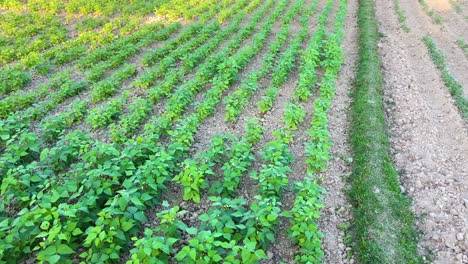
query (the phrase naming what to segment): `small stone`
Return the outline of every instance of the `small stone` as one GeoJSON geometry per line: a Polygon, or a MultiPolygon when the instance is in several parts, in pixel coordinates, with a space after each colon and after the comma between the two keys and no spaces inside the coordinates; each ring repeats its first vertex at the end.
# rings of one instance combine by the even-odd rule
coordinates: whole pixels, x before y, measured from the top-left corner
{"type": "Polygon", "coordinates": [[[338,247],[342,250],[345,249],[345,245],[343,243],[339,243],[338,247]]]}
{"type": "Polygon", "coordinates": [[[272,252],[270,251],[268,251],[267,254],[268,259],[273,259],[273,255],[274,256],[272,252]]]}
{"type": "Polygon", "coordinates": [[[462,233],[458,233],[457,236],[456,235],[458,241],[462,241],[464,238],[464,234],[462,233]]]}

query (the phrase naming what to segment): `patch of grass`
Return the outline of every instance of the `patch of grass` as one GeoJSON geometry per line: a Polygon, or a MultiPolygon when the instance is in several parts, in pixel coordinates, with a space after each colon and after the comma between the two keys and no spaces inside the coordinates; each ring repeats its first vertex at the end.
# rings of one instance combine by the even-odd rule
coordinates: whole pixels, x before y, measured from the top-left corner
{"type": "Polygon", "coordinates": [[[409,32],[410,30],[409,26],[406,24],[406,20],[407,18],[404,12],[400,7],[399,2],[398,0],[394,0],[394,3],[395,9],[397,13],[398,19],[400,23],[401,28],[406,32],[409,32]]]}
{"type": "Polygon", "coordinates": [[[449,1],[456,13],[461,14],[462,14],[462,10],[459,3],[457,2],[459,1],[453,0],[449,0],[449,1]]]}
{"type": "Polygon", "coordinates": [[[359,36],[359,62],[355,90],[353,94],[354,101],[352,107],[353,114],[352,133],[352,143],[354,150],[353,173],[350,178],[351,184],[349,192],[350,199],[353,205],[353,221],[352,231],[354,238],[356,255],[360,263],[423,263],[423,258],[417,254],[417,233],[414,222],[414,216],[410,210],[410,201],[400,190],[399,177],[392,163],[389,151],[389,144],[385,129],[383,101],[383,84],[380,61],[377,44],[379,37],[374,4],[373,0],[360,0],[358,14],[359,36]]]}
{"type": "Polygon", "coordinates": [[[448,88],[452,96],[454,97],[457,108],[458,107],[464,118],[468,118],[468,99],[464,94],[462,85],[458,82],[448,69],[445,61],[445,57],[442,52],[442,51],[437,48],[436,44],[430,35],[426,35],[423,39],[423,41],[427,48],[434,63],[439,70],[441,74],[443,80],[445,84],[448,88]]]}
{"type": "Polygon", "coordinates": [[[458,39],[460,40],[456,40],[458,41],[456,42],[459,47],[463,50],[464,55],[468,58],[468,43],[467,43],[462,39],[458,39]]]}
{"type": "Polygon", "coordinates": [[[441,16],[436,12],[432,9],[430,9],[429,5],[424,1],[426,0],[418,0],[418,1],[421,5],[423,8],[424,12],[426,12],[432,19],[435,23],[440,25],[441,24],[443,23],[443,20],[441,16]]]}

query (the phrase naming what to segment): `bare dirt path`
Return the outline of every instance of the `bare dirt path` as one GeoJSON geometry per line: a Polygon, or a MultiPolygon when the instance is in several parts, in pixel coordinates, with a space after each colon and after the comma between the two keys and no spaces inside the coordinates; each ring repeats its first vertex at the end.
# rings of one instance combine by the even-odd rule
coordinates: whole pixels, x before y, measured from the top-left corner
{"type": "Polygon", "coordinates": [[[329,128],[333,145],[331,149],[331,154],[333,158],[329,164],[326,172],[320,175],[323,179],[321,186],[325,188],[327,192],[324,202],[325,206],[319,219],[319,228],[324,235],[323,241],[323,247],[325,254],[324,263],[354,263],[351,253],[351,248],[345,243],[344,239],[346,235],[344,228],[351,219],[351,206],[346,197],[345,191],[346,179],[351,172],[351,168],[350,164],[352,155],[349,141],[350,113],[350,106],[351,102],[350,93],[353,87],[358,56],[358,42],[357,11],[358,5],[357,0],[349,0],[345,28],[344,47],[345,60],[338,79],[336,85],[335,97],[332,102],[328,117],[329,121],[329,128]]]}
{"type": "MultiPolygon", "coordinates": [[[[391,1],[377,0],[376,4],[380,30],[383,34],[380,45],[385,85],[385,95],[387,115],[391,137],[392,152],[395,164],[401,175],[402,187],[413,200],[413,209],[418,217],[418,227],[422,232],[419,247],[424,253],[427,249],[432,252],[433,263],[468,263],[468,136],[467,125],[455,108],[453,100],[441,79],[438,71],[432,62],[420,38],[419,28],[415,27],[414,18],[410,19],[411,32],[407,34],[400,29],[395,12],[387,12],[394,7],[391,1]]],[[[410,18],[414,13],[407,13],[410,18]]]]}

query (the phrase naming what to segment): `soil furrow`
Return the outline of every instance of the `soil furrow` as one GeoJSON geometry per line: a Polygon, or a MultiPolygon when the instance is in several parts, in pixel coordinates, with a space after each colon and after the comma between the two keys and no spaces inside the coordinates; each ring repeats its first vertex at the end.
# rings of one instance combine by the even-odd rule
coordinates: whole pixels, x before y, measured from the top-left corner
{"type": "Polygon", "coordinates": [[[347,184],[346,179],[351,173],[351,161],[352,154],[349,140],[351,99],[350,95],[354,82],[356,67],[358,56],[357,52],[358,48],[357,31],[357,9],[358,5],[357,0],[349,0],[347,16],[345,26],[344,49],[345,60],[336,84],[335,96],[328,114],[330,137],[333,144],[331,151],[332,160],[329,163],[326,171],[318,176],[323,179],[320,185],[327,191],[324,201],[325,206],[322,210],[322,214],[319,220],[319,229],[324,234],[323,243],[323,247],[325,254],[324,263],[354,263],[354,261],[349,243],[349,239],[346,239],[346,228],[349,224],[351,217],[351,206],[345,194],[347,184]]]}
{"type": "Polygon", "coordinates": [[[468,263],[468,176],[468,141],[466,124],[457,111],[452,99],[418,36],[411,33],[403,37],[398,25],[398,21],[394,13],[387,12],[391,7],[389,2],[378,0],[376,6],[381,31],[384,36],[381,41],[380,48],[384,73],[386,105],[394,163],[400,172],[402,188],[413,200],[413,210],[420,217],[417,222],[422,235],[419,245],[422,252],[431,251],[434,263],[468,263]]]}

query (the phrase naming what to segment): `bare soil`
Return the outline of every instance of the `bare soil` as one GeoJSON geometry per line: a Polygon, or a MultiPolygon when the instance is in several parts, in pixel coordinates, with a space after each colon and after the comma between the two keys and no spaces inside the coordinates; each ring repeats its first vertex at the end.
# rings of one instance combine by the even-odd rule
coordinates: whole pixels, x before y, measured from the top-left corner
{"type": "MultiPolygon", "coordinates": [[[[467,124],[454,105],[454,101],[446,88],[421,39],[421,35],[428,31],[437,31],[427,23],[424,13],[416,8],[417,1],[399,1],[406,13],[411,33],[405,33],[400,29],[395,12],[387,12],[393,8],[392,1],[376,0],[379,28],[383,36],[380,43],[380,50],[384,75],[384,86],[386,110],[394,162],[401,175],[401,188],[412,198],[413,204],[412,208],[417,216],[417,225],[421,232],[419,247],[422,254],[427,254],[434,263],[468,263],[468,149],[467,124]]],[[[437,38],[439,47],[445,51],[451,48],[437,38]]],[[[466,68],[461,62],[464,57],[460,55],[458,63],[466,68]]]]}
{"type": "Polygon", "coordinates": [[[348,8],[345,26],[344,47],[345,60],[336,84],[335,98],[334,98],[328,115],[330,135],[333,143],[331,150],[332,159],[329,164],[326,172],[319,176],[323,179],[321,186],[325,188],[327,192],[324,202],[325,206],[322,211],[322,214],[319,220],[319,229],[324,235],[322,242],[325,255],[324,263],[354,263],[351,247],[345,240],[346,235],[346,228],[351,218],[351,206],[346,196],[345,191],[347,183],[346,178],[350,175],[352,158],[351,148],[349,140],[351,104],[350,92],[353,88],[357,62],[358,58],[357,21],[357,16],[358,0],[350,0],[348,3],[348,8]]]}

